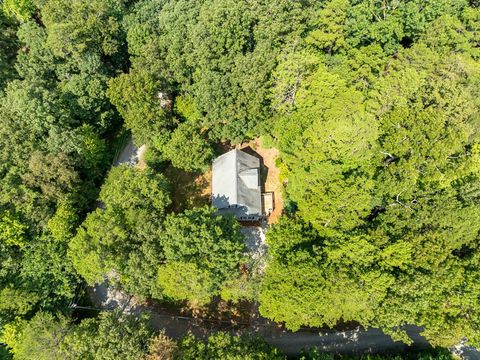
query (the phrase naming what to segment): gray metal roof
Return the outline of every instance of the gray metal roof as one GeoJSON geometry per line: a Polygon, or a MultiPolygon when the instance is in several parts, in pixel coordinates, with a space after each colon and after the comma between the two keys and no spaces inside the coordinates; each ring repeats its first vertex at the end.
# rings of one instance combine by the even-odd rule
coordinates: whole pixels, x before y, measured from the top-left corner
{"type": "Polygon", "coordinates": [[[261,195],[260,172],[260,160],[255,157],[240,150],[235,149],[222,155],[214,160],[212,172],[212,205],[222,213],[229,213],[234,214],[237,218],[250,217],[258,218],[261,214],[261,195]]]}

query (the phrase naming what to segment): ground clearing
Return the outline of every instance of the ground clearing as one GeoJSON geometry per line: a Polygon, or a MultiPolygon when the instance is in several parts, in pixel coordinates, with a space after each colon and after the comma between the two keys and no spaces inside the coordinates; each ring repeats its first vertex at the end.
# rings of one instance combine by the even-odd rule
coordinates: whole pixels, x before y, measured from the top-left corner
{"type": "Polygon", "coordinates": [[[258,138],[251,141],[239,144],[236,148],[243,150],[248,153],[252,153],[252,155],[259,156],[263,159],[262,168],[262,192],[274,192],[274,210],[268,218],[268,223],[272,224],[277,222],[281,215],[283,210],[283,197],[282,195],[283,187],[280,181],[280,172],[275,162],[279,155],[279,151],[273,147],[268,149],[262,146],[261,140],[258,138]]]}
{"type": "Polygon", "coordinates": [[[195,207],[200,207],[210,204],[211,192],[211,182],[212,174],[210,168],[206,173],[200,174],[195,174],[183,171],[172,166],[170,166],[165,170],[164,174],[170,181],[172,188],[171,196],[172,200],[172,204],[171,209],[175,212],[181,212],[187,209],[191,209],[195,207]]]}
{"type": "Polygon", "coordinates": [[[136,166],[141,170],[143,171],[144,170],[148,167],[147,166],[145,159],[145,155],[146,149],[147,151],[146,145],[143,145],[138,149],[137,154],[138,162],[136,166]]]}

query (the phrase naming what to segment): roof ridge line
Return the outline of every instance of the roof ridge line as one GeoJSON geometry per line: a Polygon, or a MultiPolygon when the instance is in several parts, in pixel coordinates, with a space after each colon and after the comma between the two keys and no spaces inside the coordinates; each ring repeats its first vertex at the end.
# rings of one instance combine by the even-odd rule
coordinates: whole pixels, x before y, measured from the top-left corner
{"type": "Polygon", "coordinates": [[[235,202],[238,206],[239,200],[238,192],[239,194],[238,187],[239,166],[238,161],[238,152],[239,150],[235,148],[235,154],[234,158],[235,166],[235,177],[234,175],[235,181],[235,202]]]}

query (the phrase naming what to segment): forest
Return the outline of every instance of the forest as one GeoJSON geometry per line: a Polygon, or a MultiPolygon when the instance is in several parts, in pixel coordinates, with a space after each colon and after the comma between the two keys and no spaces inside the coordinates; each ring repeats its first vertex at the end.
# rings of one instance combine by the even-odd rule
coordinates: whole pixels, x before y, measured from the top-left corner
{"type": "MultiPolygon", "coordinates": [[[[433,348],[451,348],[462,342],[480,349],[480,1],[467,0],[0,0],[0,357],[4,359],[285,359],[282,353],[255,336],[234,336],[220,331],[203,340],[191,334],[176,340],[150,328],[147,317],[111,311],[79,313],[74,305],[90,306],[87,288],[110,277],[123,292],[141,300],[201,311],[215,301],[231,305],[258,303],[259,314],[293,332],[303,328],[331,328],[350,323],[366,328],[379,328],[395,340],[412,343],[404,327],[416,324],[433,348]],[[268,254],[264,271],[258,270],[246,252],[241,226],[233,217],[219,216],[209,204],[177,203],[171,171],[181,171],[192,176],[208,173],[212,161],[223,149],[254,139],[280,152],[277,160],[285,205],[280,219],[266,231],[268,254]],[[128,137],[146,150],[142,167],[111,166],[128,137]]],[[[337,355],[312,351],[299,355],[306,360],[338,359],[337,355]]],[[[442,351],[415,355],[416,359],[450,359],[450,353],[442,351]]],[[[414,359],[408,355],[366,355],[360,359],[414,359]]]]}

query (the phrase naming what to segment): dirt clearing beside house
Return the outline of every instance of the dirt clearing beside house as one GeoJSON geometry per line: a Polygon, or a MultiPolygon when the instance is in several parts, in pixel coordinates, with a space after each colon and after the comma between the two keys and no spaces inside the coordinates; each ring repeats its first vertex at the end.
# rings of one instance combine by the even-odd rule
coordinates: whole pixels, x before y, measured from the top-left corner
{"type": "Polygon", "coordinates": [[[283,206],[282,185],[280,181],[280,171],[276,165],[275,162],[279,155],[279,151],[273,147],[268,149],[263,147],[261,141],[258,137],[257,139],[237,145],[236,148],[244,151],[253,155],[259,155],[263,159],[261,173],[262,171],[262,192],[274,192],[274,209],[268,218],[268,223],[272,224],[277,222],[281,215],[283,210],[283,206]]]}

